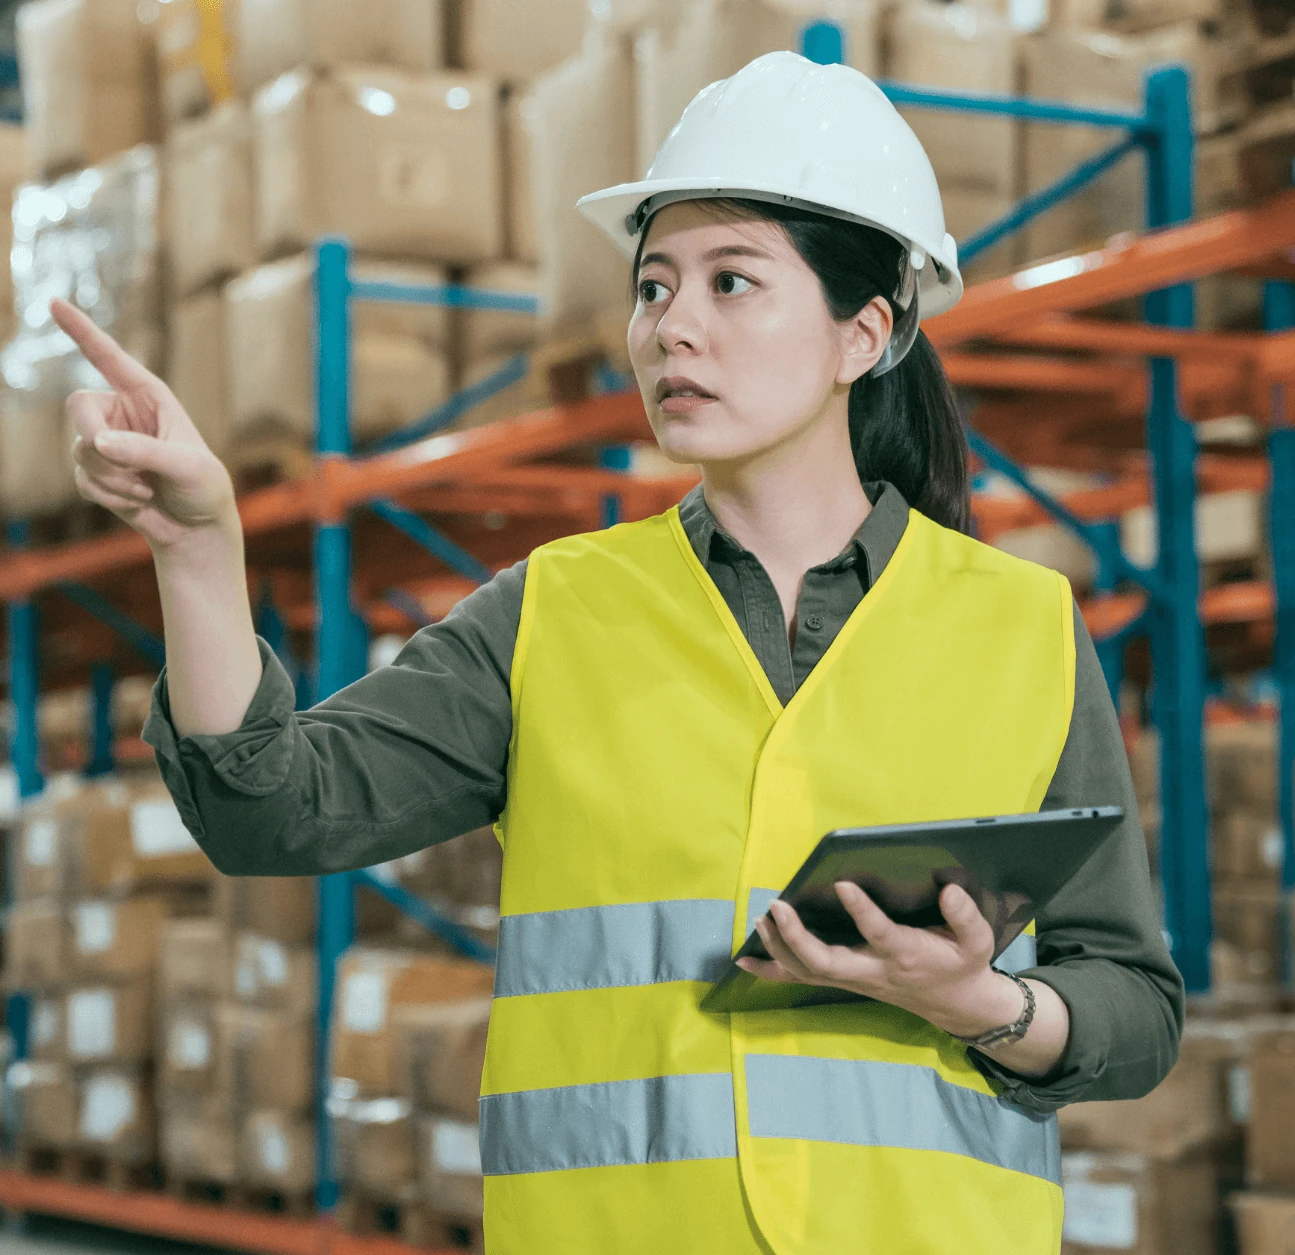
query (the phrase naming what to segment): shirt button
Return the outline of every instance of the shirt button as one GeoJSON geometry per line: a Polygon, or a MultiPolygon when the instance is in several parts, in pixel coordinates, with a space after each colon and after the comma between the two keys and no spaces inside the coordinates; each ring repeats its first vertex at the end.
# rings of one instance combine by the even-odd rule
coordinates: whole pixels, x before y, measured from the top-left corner
{"type": "Polygon", "coordinates": [[[812,631],[818,631],[822,629],[823,625],[823,620],[821,616],[814,614],[807,617],[805,621],[805,626],[812,631]]]}

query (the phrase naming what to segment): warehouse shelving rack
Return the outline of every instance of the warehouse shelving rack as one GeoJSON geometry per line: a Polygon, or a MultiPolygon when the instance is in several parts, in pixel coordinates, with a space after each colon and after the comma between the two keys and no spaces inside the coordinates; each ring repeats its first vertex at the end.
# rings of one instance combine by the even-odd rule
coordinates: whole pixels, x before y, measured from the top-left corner
{"type": "MultiPolygon", "coordinates": [[[[1256,208],[1192,223],[1192,136],[1187,73],[1171,67],[1149,73],[1141,112],[1085,109],[1052,102],[882,85],[897,104],[1102,127],[1121,133],[1116,143],[963,244],[964,260],[985,249],[1138,149],[1146,153],[1148,234],[1051,261],[971,289],[957,308],[925,324],[957,388],[968,398],[972,445],[984,464],[1005,474],[1025,491],[1021,499],[976,498],[972,508],[983,535],[1055,517],[1097,553],[1099,594],[1083,606],[1113,688],[1118,687],[1124,645],[1138,632],[1150,636],[1155,672],[1153,720],[1161,730],[1166,918],[1177,960],[1193,990],[1207,987],[1210,925],[1201,733],[1205,700],[1205,632],[1218,624],[1249,624],[1262,642],[1275,632],[1274,673],[1285,698],[1295,679],[1295,443],[1284,390],[1295,373],[1295,312],[1295,190],[1256,208]],[[1274,581],[1199,588],[1192,519],[1197,490],[1271,489],[1274,581]],[[1067,431],[1112,418],[1146,424],[1146,453],[1127,453],[1105,486],[1056,497],[1036,487],[1020,467],[1027,449],[1059,448],[1067,431]],[[1193,332],[1191,281],[1222,272],[1259,273],[1272,281],[1268,334],[1193,332]],[[1270,419],[1268,458],[1198,454],[1189,420],[1237,411],[1270,419]],[[1155,507],[1160,541],[1155,567],[1140,569],[1121,553],[1113,516],[1148,502],[1155,507]],[[1145,297],[1145,323],[1118,323],[1084,313],[1131,297],[1145,297]]],[[[438,434],[434,418],[413,442],[356,458],[348,437],[349,307],[353,300],[385,299],[465,303],[477,299],[464,289],[414,289],[352,282],[345,243],[329,239],[318,246],[318,456],[311,476],[243,495],[239,508],[250,547],[287,537],[254,571],[300,549],[309,528],[312,578],[299,569],[273,581],[263,620],[286,652],[291,631],[317,626],[317,699],[363,674],[365,630],[407,630],[437,617],[491,572],[552,535],[648,516],[676,501],[694,478],[644,479],[627,474],[626,444],[651,437],[637,394],[613,391],[474,430],[438,434]],[[409,541],[398,564],[353,555],[375,515],[409,541]],[[430,569],[402,570],[416,550],[434,556],[430,569]],[[473,530],[463,519],[489,516],[495,520],[473,530]]],[[[41,789],[36,737],[37,649],[35,595],[57,588],[156,661],[162,655],[156,631],[125,616],[117,604],[148,582],[148,549],[138,537],[121,533],[40,549],[23,549],[23,527],[12,524],[0,584],[8,609],[14,762],[24,797],[41,789]]],[[[326,1224],[231,1213],[0,1172],[0,1207],[53,1212],[242,1248],[298,1253],[352,1246],[371,1255],[403,1248],[387,1238],[351,1238],[326,1224]]],[[[320,879],[320,1039],[326,1041],[334,965],[352,936],[355,889],[374,888],[471,952],[475,944],[436,912],[368,873],[347,873],[320,879]]],[[[1295,834],[1291,811],[1295,699],[1282,702],[1281,777],[1286,891],[1295,887],[1295,834]]],[[[806,32],[805,49],[821,61],[840,59],[841,33],[821,22],[806,32]]],[[[321,1146],[320,1203],[334,1198],[327,1142],[321,1146]]],[[[105,763],[112,748],[96,742],[93,759],[105,763]]],[[[110,685],[98,672],[101,700],[110,685]]]]}

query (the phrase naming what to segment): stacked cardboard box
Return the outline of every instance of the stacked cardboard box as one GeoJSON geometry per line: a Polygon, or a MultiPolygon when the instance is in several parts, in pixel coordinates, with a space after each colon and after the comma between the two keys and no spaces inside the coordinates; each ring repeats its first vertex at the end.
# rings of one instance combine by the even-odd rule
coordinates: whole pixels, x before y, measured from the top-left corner
{"type": "Polygon", "coordinates": [[[310,878],[219,879],[212,914],[206,918],[173,922],[165,936],[158,1022],[160,1160],[170,1180],[209,1185],[239,1184],[295,1200],[307,1200],[314,1188],[315,1013],[318,983],[315,945],[316,887],[310,878]]]}
{"type": "Polygon", "coordinates": [[[85,786],[63,800],[38,802],[25,809],[15,830],[13,858],[15,900],[6,927],[6,985],[32,994],[31,1070],[21,1076],[26,1094],[20,1137],[26,1150],[83,1151],[120,1163],[150,1163],[154,1155],[153,1084],[153,1026],[159,941],[168,921],[204,911],[212,869],[185,828],[159,780],[129,785],[117,780],[85,786]]]}
{"type": "Polygon", "coordinates": [[[339,972],[334,1018],[330,1111],[338,1144],[339,1166],[353,1212],[372,1202],[401,1205],[413,1213],[421,1205],[442,1218],[479,1223],[482,1206],[481,1164],[477,1150],[477,1104],[494,973],[479,963],[408,951],[356,949],[345,958],[339,972]]]}
{"type": "Polygon", "coordinates": [[[1213,1255],[1229,1230],[1223,1200],[1242,1184],[1243,1139],[1250,1122],[1264,1123],[1257,1086],[1262,1071],[1266,1040],[1290,1032],[1292,1020],[1262,1019],[1237,1020],[1188,1019],[1178,1061],[1157,1090],[1135,1101],[1080,1103],[1061,1110],[1065,1202],[1064,1255],[1087,1255],[1120,1250],[1146,1255],[1213,1255]]]}
{"type": "Polygon", "coordinates": [[[1295,1247],[1295,1162],[1290,1135],[1291,1120],[1295,1115],[1295,1028],[1288,1022],[1259,1036],[1253,1045],[1250,1069],[1251,1120],[1246,1143],[1246,1182],[1249,1189],[1232,1200],[1240,1241],[1240,1255],[1288,1255],[1295,1247]]]}

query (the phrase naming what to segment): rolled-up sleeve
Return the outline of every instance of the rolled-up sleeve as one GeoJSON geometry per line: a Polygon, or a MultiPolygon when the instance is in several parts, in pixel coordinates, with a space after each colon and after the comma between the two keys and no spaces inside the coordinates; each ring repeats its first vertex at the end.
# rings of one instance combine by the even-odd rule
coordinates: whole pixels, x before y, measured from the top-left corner
{"type": "Polygon", "coordinates": [[[143,736],[154,750],[164,780],[186,825],[218,870],[230,875],[314,875],[375,865],[493,822],[503,810],[511,716],[509,676],[520,614],[525,562],[507,570],[459,604],[442,622],[416,632],[392,664],[376,669],[308,711],[296,712],[293,682],[267,643],[257,638],[264,672],[240,727],[221,735],[179,735],[171,719],[165,668],[157,681],[143,736]]]}
{"type": "Polygon", "coordinates": [[[1117,804],[1125,810],[1120,828],[1037,918],[1039,966],[1019,974],[1051,986],[1068,1006],[1071,1033],[1063,1058],[1053,1073],[1039,1081],[1021,1077],[976,1051],[971,1054],[978,1067],[1000,1083],[1006,1097],[1031,1110],[1046,1113],[1076,1101],[1139,1098],[1162,1081],[1176,1059],[1185,1006],[1183,983],[1164,942],[1135,795],[1118,720],[1091,638],[1075,609],[1076,663],[1075,702],[1068,738],[1043,805],[1044,809],[1117,804]]]}

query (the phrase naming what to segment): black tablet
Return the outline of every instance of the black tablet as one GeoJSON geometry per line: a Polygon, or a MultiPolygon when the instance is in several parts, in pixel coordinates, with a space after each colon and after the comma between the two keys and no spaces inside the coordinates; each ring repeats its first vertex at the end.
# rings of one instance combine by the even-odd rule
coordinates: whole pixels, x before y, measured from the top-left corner
{"type": "Polygon", "coordinates": [[[824,836],[782,893],[752,890],[748,937],[722,976],[701,1001],[703,1011],[725,1012],[776,1009],[861,999],[849,991],[760,980],[736,966],[739,957],[769,958],[753,924],[775,898],[792,904],[809,930],[829,944],[861,945],[857,927],[838,899],[834,885],[844,879],[858,884],[896,922],[919,928],[943,925],[937,897],[946,884],[957,883],[969,892],[994,929],[997,960],[1041,909],[1075,875],[1124,818],[1122,808],[1108,806],[834,831],[824,836]]]}

